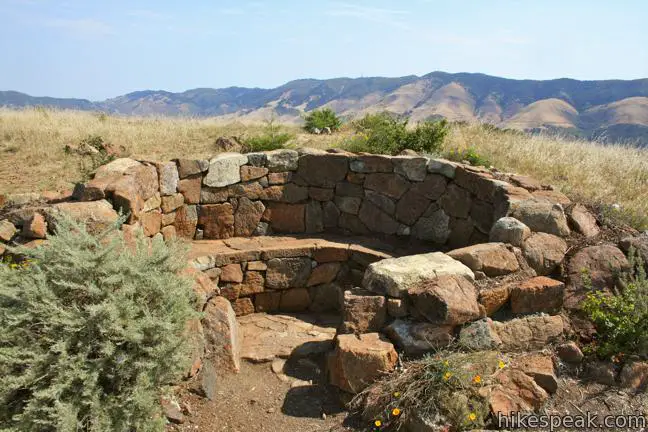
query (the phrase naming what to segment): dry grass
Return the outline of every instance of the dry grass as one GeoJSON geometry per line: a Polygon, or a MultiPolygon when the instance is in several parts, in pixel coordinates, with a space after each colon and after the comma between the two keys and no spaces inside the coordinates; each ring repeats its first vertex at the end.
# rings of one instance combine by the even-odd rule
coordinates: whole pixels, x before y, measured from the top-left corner
{"type": "MultiPolygon", "coordinates": [[[[0,109],[0,193],[69,189],[81,176],[79,170],[79,157],[67,155],[64,151],[66,144],[75,145],[88,135],[99,135],[112,144],[124,146],[133,157],[156,160],[164,160],[176,157],[207,157],[217,152],[213,142],[220,136],[248,136],[262,132],[264,124],[225,123],[221,120],[210,118],[121,117],[103,115],[99,113],[34,109],[16,110],[0,109]]],[[[474,125],[454,126],[445,144],[445,150],[474,148],[500,170],[528,174],[546,183],[554,184],[571,197],[590,204],[619,203],[627,220],[631,219],[637,227],[648,222],[648,151],[620,146],[604,146],[589,142],[568,141],[549,137],[531,137],[520,134],[504,133],[474,125]]],[[[316,136],[303,133],[297,126],[285,126],[285,130],[296,135],[290,146],[325,148],[338,146],[351,132],[347,131],[331,136],[316,136]]]]}

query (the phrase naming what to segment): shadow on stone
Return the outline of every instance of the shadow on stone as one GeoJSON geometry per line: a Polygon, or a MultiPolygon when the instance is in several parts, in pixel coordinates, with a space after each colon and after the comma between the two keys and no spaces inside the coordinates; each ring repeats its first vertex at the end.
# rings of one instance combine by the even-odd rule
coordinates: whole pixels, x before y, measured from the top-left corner
{"type": "Polygon", "coordinates": [[[340,403],[337,395],[337,391],[334,387],[325,385],[309,385],[291,388],[286,395],[281,409],[282,413],[289,416],[298,417],[321,418],[323,414],[329,415],[333,414],[337,414],[344,411],[344,407],[340,403]]]}

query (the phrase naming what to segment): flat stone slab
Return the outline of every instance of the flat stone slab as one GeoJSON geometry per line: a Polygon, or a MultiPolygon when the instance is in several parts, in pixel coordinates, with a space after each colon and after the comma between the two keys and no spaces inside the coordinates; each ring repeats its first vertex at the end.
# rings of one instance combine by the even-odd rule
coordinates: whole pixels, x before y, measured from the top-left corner
{"type": "Polygon", "coordinates": [[[241,358],[254,362],[267,362],[277,358],[287,358],[293,356],[304,356],[326,352],[333,348],[333,342],[340,317],[328,316],[272,315],[261,313],[255,313],[238,318],[242,341],[241,358]]]}

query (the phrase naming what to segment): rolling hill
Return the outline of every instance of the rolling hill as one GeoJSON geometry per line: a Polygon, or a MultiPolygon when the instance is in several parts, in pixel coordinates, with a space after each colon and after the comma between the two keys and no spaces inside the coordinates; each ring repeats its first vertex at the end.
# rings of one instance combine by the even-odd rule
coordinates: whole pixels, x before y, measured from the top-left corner
{"type": "Polygon", "coordinates": [[[560,79],[541,81],[508,79],[481,74],[433,72],[424,76],[349,78],[338,78],[325,80],[307,79],[292,81],[273,89],[231,87],[220,89],[200,88],[178,93],[148,90],[135,92],[103,101],[34,97],[14,91],[0,92],[0,105],[20,107],[37,105],[86,110],[97,110],[128,115],[176,115],[219,116],[225,119],[259,121],[276,114],[282,122],[299,122],[303,113],[319,107],[330,107],[344,117],[351,118],[370,112],[386,111],[409,116],[415,121],[441,117],[454,121],[482,121],[502,127],[531,131],[541,131],[594,138],[607,142],[626,141],[648,147],[648,79],[630,80],[581,81],[570,79],[560,79]]]}

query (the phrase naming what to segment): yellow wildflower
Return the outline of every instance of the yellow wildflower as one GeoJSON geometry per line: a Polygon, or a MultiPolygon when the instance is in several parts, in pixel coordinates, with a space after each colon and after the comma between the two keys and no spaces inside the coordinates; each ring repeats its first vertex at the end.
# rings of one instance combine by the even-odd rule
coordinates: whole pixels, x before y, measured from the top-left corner
{"type": "Polygon", "coordinates": [[[504,361],[500,360],[498,364],[499,369],[501,369],[505,368],[506,364],[504,361]]]}
{"type": "Polygon", "coordinates": [[[394,397],[399,398],[401,395],[402,394],[398,391],[397,391],[393,393],[394,397]]]}
{"type": "Polygon", "coordinates": [[[468,419],[473,422],[477,419],[477,417],[475,413],[473,412],[468,415],[468,419]]]}
{"type": "Polygon", "coordinates": [[[392,411],[392,415],[395,416],[399,416],[401,414],[401,410],[398,408],[394,408],[392,411]]]}
{"type": "Polygon", "coordinates": [[[381,420],[375,420],[374,423],[375,426],[378,427],[382,426],[382,424],[381,420]]]}
{"type": "Polygon", "coordinates": [[[446,381],[450,379],[452,377],[452,373],[448,371],[449,372],[447,372],[443,375],[443,379],[446,381]]]}
{"type": "Polygon", "coordinates": [[[480,384],[482,380],[481,381],[481,377],[480,375],[477,375],[473,378],[473,382],[476,384],[480,384]]]}

